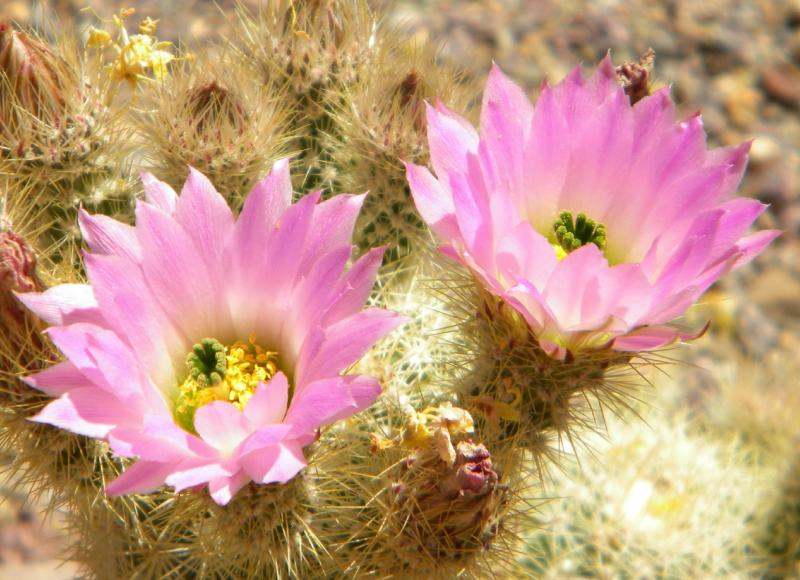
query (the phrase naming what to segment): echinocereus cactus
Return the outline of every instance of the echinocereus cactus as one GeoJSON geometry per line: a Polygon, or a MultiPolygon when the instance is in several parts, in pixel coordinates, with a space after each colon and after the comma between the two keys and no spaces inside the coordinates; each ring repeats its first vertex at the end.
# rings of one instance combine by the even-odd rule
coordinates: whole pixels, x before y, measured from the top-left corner
{"type": "Polygon", "coordinates": [[[90,251],[84,256],[90,284],[56,286],[43,293],[19,295],[22,302],[52,326],[47,333],[67,360],[25,379],[31,385],[57,398],[33,419],[107,442],[118,456],[140,458],[107,488],[113,494],[151,491],[165,482],[178,490],[208,484],[213,499],[224,505],[246,482],[286,482],[306,465],[302,449],[316,439],[319,427],[348,416],[371,404],[382,390],[376,380],[366,376],[339,376],[375,342],[402,322],[402,317],[379,308],[360,311],[371,290],[382,250],[371,251],[344,272],[351,253],[350,234],[364,196],[340,196],[318,205],[319,193],[311,193],[292,206],[288,162],[283,159],[251,193],[238,220],[207,179],[192,171],[180,196],[148,174],[143,177],[148,201],[138,203],[136,228],[99,216],[81,215],[81,226],[90,251]]]}
{"type": "Polygon", "coordinates": [[[772,230],[746,236],[745,231],[766,207],[753,199],[731,198],[744,170],[749,145],[708,151],[699,115],[678,123],[667,89],[632,104],[617,80],[610,58],[605,59],[590,79],[584,79],[579,68],[553,89],[544,84],[536,106],[495,66],[484,94],[480,136],[467,122],[440,104],[429,108],[429,142],[436,179],[423,167],[408,165],[408,176],[419,211],[445,243],[442,250],[468,267],[488,291],[504,300],[523,316],[544,351],[558,359],[593,350],[643,351],[658,348],[686,335],[671,324],[722,274],[749,261],[779,234],[772,230]]]}
{"type": "Polygon", "coordinates": [[[194,60],[156,39],[156,20],[142,20],[138,35],[126,32],[127,8],[114,17],[115,34],[92,28],[83,53],[31,36],[68,68],[56,91],[40,92],[59,71],[31,59],[45,79],[25,92],[10,89],[32,77],[5,66],[3,95],[17,112],[33,97],[62,96],[23,117],[54,131],[30,132],[40,143],[23,156],[8,155],[18,138],[4,140],[0,172],[8,176],[7,217],[14,234],[0,240],[9,273],[0,287],[4,334],[0,335],[3,398],[0,444],[12,451],[16,481],[64,506],[75,540],[71,556],[93,577],[200,578],[478,577],[514,574],[523,514],[545,493],[535,475],[553,463],[550,442],[577,441],[582,426],[615,426],[602,418],[607,405],[625,406],[639,368],[663,357],[648,351],[685,334],[672,320],[718,276],[751,258],[775,233],[743,234],[763,206],[751,201],[724,202],[742,171],[747,148],[707,152],[698,119],[675,125],[668,95],[650,92],[648,61],[615,71],[607,60],[589,81],[575,73],[558,88],[545,88],[535,108],[497,70],[491,76],[480,133],[441,104],[426,110],[425,101],[440,97],[467,117],[476,91],[425,47],[412,47],[362,0],[279,0],[250,16],[241,8],[234,37],[194,60]],[[127,183],[133,166],[148,169],[134,227],[104,194],[106,184],[127,183]],[[293,205],[287,161],[271,164],[292,151],[300,192],[293,205]],[[432,253],[427,221],[447,244],[449,257],[432,253]],[[59,121],[93,112],[88,133],[59,121]],[[414,320],[389,340],[379,340],[404,319],[390,309],[414,320]],[[72,142],[90,144],[88,156],[73,155],[72,142]],[[338,195],[337,191],[369,191],[369,197],[338,195]],[[432,161],[438,180],[419,166],[432,161]],[[324,199],[309,184],[329,186],[324,199]]]}

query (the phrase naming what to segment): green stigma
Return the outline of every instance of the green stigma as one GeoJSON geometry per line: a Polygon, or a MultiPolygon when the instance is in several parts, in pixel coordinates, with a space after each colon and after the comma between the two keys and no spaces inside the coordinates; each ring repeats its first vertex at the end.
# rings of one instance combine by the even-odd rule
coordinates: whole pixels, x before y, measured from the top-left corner
{"type": "Polygon", "coordinates": [[[593,243],[601,250],[605,249],[606,239],[606,230],[604,225],[596,222],[582,213],[577,214],[577,218],[573,219],[573,214],[568,211],[562,211],[553,225],[556,241],[553,245],[558,247],[568,254],[589,243],[593,243]]]}
{"type": "Polygon", "coordinates": [[[206,338],[194,345],[192,351],[187,356],[186,362],[189,375],[201,385],[215,385],[220,383],[225,376],[227,366],[226,363],[226,353],[225,348],[217,339],[206,338]]]}

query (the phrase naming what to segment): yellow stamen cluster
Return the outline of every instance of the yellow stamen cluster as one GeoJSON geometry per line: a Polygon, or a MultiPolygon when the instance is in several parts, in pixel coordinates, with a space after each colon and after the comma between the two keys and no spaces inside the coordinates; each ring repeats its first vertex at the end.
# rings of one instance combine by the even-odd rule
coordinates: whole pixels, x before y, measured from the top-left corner
{"type": "Polygon", "coordinates": [[[278,371],[278,353],[266,350],[255,342],[255,337],[251,336],[247,343],[238,341],[224,349],[226,363],[223,378],[216,383],[208,381],[203,375],[194,376],[191,372],[179,387],[174,411],[177,422],[184,428],[193,432],[194,414],[197,409],[213,401],[226,401],[232,403],[239,409],[243,409],[260,383],[270,381],[278,371]]]}
{"type": "Polygon", "coordinates": [[[249,344],[237,342],[228,349],[227,359],[227,369],[225,379],[222,384],[227,386],[227,400],[241,409],[246,405],[259,383],[271,380],[278,370],[277,364],[278,360],[277,352],[268,351],[257,345],[251,337],[249,344]]]}
{"type": "Polygon", "coordinates": [[[148,78],[148,72],[152,72],[153,78],[162,79],[167,71],[167,64],[176,57],[166,50],[173,45],[169,42],[160,42],[155,36],[158,21],[148,18],[143,21],[139,28],[141,33],[129,36],[124,25],[124,19],[133,13],[133,9],[123,9],[119,15],[115,15],[113,19],[114,25],[119,29],[115,42],[107,31],[91,28],[87,42],[87,47],[102,49],[110,47],[115,50],[116,56],[113,62],[108,66],[109,73],[113,81],[128,81],[131,85],[135,86],[139,80],[148,78]]]}

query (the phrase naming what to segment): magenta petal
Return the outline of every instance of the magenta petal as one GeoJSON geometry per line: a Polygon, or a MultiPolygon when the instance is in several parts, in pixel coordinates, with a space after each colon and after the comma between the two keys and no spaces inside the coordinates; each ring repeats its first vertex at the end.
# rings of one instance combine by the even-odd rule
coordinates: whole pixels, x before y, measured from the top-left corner
{"type": "Polygon", "coordinates": [[[52,396],[57,397],[65,393],[74,389],[90,386],[90,382],[80,371],[77,367],[69,361],[64,361],[22,379],[28,385],[52,396]]]}
{"type": "Polygon", "coordinates": [[[589,281],[601,272],[609,268],[607,261],[600,250],[593,244],[588,244],[568,255],[560,261],[554,270],[543,293],[545,299],[562,326],[574,326],[580,318],[579,306],[581,302],[589,281]]]}
{"type": "Polygon", "coordinates": [[[725,179],[721,187],[723,195],[728,195],[734,192],[740,183],[747,165],[748,154],[751,148],[752,141],[747,141],[736,146],[718,148],[707,152],[706,159],[706,164],[711,166],[718,165],[725,167],[725,179]]]}
{"type": "Polygon", "coordinates": [[[608,210],[615,200],[613,196],[597,195],[597,191],[612,191],[621,183],[625,183],[629,169],[626,164],[633,154],[633,120],[627,95],[621,90],[614,92],[602,105],[600,110],[592,112],[590,117],[573,119],[570,131],[570,164],[560,197],[560,208],[577,212],[582,211],[605,222],[608,210]]]}
{"type": "Polygon", "coordinates": [[[215,462],[207,463],[189,460],[186,464],[175,466],[174,465],[169,475],[164,479],[166,484],[174,487],[176,492],[203,484],[218,478],[230,477],[233,473],[223,465],[215,462]]]}
{"type": "Polygon", "coordinates": [[[753,222],[766,210],[767,206],[754,199],[744,198],[735,198],[718,207],[725,212],[719,223],[719,230],[715,238],[712,253],[712,259],[724,255],[742,237],[753,222]]]}
{"type": "Polygon", "coordinates": [[[171,186],[157,179],[151,174],[143,171],[140,175],[142,180],[145,192],[145,201],[169,215],[174,215],[177,202],[177,195],[171,186]]]}
{"type": "MultiPolygon", "coordinates": [[[[331,309],[335,310],[338,303],[347,301],[349,296],[356,293],[342,276],[352,252],[351,245],[335,249],[319,257],[303,278],[294,286],[291,296],[286,300],[304,304],[304,309],[292,309],[279,317],[283,319],[280,332],[282,348],[287,350],[286,356],[292,361],[296,361],[304,340],[322,324],[328,325],[343,317],[350,315],[362,308],[366,298],[351,311],[346,312],[335,318],[336,312],[329,314],[331,309]]],[[[274,320],[271,325],[269,318],[275,318],[274,314],[270,312],[264,319],[263,324],[264,328],[275,327],[274,320]]]]}
{"type": "Polygon", "coordinates": [[[570,145],[567,122],[560,108],[553,90],[546,86],[542,90],[534,112],[529,140],[524,152],[524,178],[517,188],[517,203],[522,214],[540,231],[551,226],[553,216],[557,215],[560,193],[565,182],[570,159],[570,145]]]}
{"type": "Polygon", "coordinates": [[[539,337],[539,345],[546,354],[552,358],[558,360],[565,360],[568,353],[568,350],[563,346],[547,339],[543,337],[539,337]]]}
{"type": "Polygon", "coordinates": [[[324,312],[323,324],[330,324],[356,313],[364,306],[372,290],[384,253],[384,248],[375,248],[369,251],[356,261],[344,276],[337,290],[338,294],[330,303],[328,309],[324,312]]]}
{"type": "Polygon", "coordinates": [[[79,222],[83,238],[91,252],[98,254],[106,254],[122,256],[132,262],[138,262],[141,252],[134,228],[128,225],[101,214],[92,216],[81,209],[79,213],[79,222]]]}
{"type": "Polygon", "coordinates": [[[237,450],[238,458],[265,448],[272,447],[281,443],[287,436],[292,429],[291,425],[287,423],[274,424],[259,428],[251,433],[246,440],[237,450]]]}
{"type": "Polygon", "coordinates": [[[111,429],[121,424],[131,423],[135,421],[135,414],[118,400],[112,396],[94,387],[86,387],[72,390],[51,402],[30,420],[36,422],[49,424],[84,436],[99,438],[104,438],[111,429]]]}
{"type": "Polygon", "coordinates": [[[106,494],[116,496],[128,494],[149,493],[156,490],[163,484],[165,479],[174,467],[170,464],[159,462],[139,461],[127,467],[124,473],[106,485],[106,494]]]}
{"type": "Polygon", "coordinates": [[[558,263],[553,247],[546,238],[534,230],[528,222],[522,222],[511,228],[497,243],[497,261],[498,271],[511,280],[522,278],[529,281],[538,288],[543,289],[546,285],[548,279],[558,263]]]}
{"type": "Polygon", "coordinates": [[[271,171],[266,178],[256,184],[246,199],[241,213],[235,227],[237,240],[236,245],[239,251],[250,252],[258,250],[265,235],[273,228],[279,217],[291,204],[292,192],[289,169],[288,159],[282,159],[275,162],[271,171]]]}
{"type": "Polygon", "coordinates": [[[452,172],[462,170],[468,153],[477,151],[479,141],[477,133],[464,121],[443,106],[434,108],[427,104],[426,108],[428,123],[428,138],[431,160],[437,175],[441,177],[448,175],[452,172]]]}
{"type": "Polygon", "coordinates": [[[487,145],[493,159],[498,176],[513,183],[521,183],[524,171],[523,160],[525,145],[533,116],[533,106],[520,87],[508,79],[495,63],[492,67],[483,97],[480,123],[481,131],[481,143],[487,145]]]}
{"type": "Polygon", "coordinates": [[[49,335],[55,344],[81,372],[86,378],[103,391],[117,399],[133,412],[147,410],[153,413],[169,413],[157,390],[141,367],[133,352],[115,333],[92,324],[74,324],[67,327],[53,327],[48,330],[49,335]]]}
{"type": "Polygon", "coordinates": [[[102,316],[98,310],[98,305],[91,287],[86,284],[62,284],[48,289],[41,293],[34,293],[16,294],[17,298],[30,310],[40,318],[51,325],[64,325],[79,322],[98,322],[102,320],[102,316]]]}
{"type": "Polygon", "coordinates": [[[206,264],[212,275],[219,276],[224,272],[224,251],[228,237],[232,234],[234,223],[233,215],[225,200],[215,189],[212,183],[203,175],[191,167],[189,174],[177,203],[174,216],[194,242],[200,254],[206,258],[206,264]]]}
{"type": "Polygon", "coordinates": [[[286,442],[258,450],[248,454],[240,459],[240,463],[246,472],[254,481],[263,484],[277,482],[284,483],[290,480],[307,465],[301,446],[295,442],[286,442]]]}
{"type": "Polygon", "coordinates": [[[153,297],[140,268],[116,256],[104,256],[86,255],[85,266],[101,310],[107,317],[107,325],[130,345],[155,380],[165,382],[173,379],[173,359],[182,355],[188,350],[188,346],[173,326],[161,307],[153,297]]]}
{"type": "Polygon", "coordinates": [[[672,126],[675,120],[675,108],[670,96],[670,87],[664,87],[639,101],[634,108],[634,151],[640,151],[646,147],[672,126]]]}
{"type": "Polygon", "coordinates": [[[653,350],[674,342],[678,337],[678,333],[676,329],[669,327],[663,327],[655,326],[653,327],[643,327],[627,334],[616,338],[614,342],[614,349],[621,351],[644,351],[653,350]]]}
{"type": "Polygon", "coordinates": [[[131,428],[116,428],[108,436],[108,442],[115,453],[125,457],[139,457],[145,460],[155,460],[165,462],[175,462],[190,458],[212,458],[218,456],[218,452],[204,441],[175,424],[174,419],[170,416],[146,416],[141,424],[131,428]]]}
{"type": "Polygon", "coordinates": [[[203,328],[219,328],[226,314],[225,308],[220,304],[223,299],[219,292],[215,292],[215,283],[222,282],[213,278],[208,270],[206,258],[200,254],[191,238],[176,221],[162,212],[144,203],[137,206],[137,233],[143,250],[142,270],[152,293],[175,326],[180,329],[189,340],[196,340],[204,335],[203,328]]]}
{"type": "Polygon", "coordinates": [[[304,344],[298,371],[297,383],[304,384],[337,373],[354,363],[377,341],[399,326],[406,322],[407,318],[392,312],[379,309],[367,309],[330,326],[325,330],[320,341],[315,344],[304,344]]]}
{"type": "Polygon", "coordinates": [[[615,68],[611,59],[610,53],[607,53],[591,76],[589,84],[593,90],[595,99],[599,102],[603,102],[611,94],[620,93],[624,92],[619,84],[615,68]]]}
{"type": "Polygon", "coordinates": [[[284,422],[293,426],[289,437],[297,439],[304,445],[311,443],[316,437],[317,430],[322,426],[350,416],[370,406],[381,393],[381,386],[374,378],[358,375],[322,379],[309,384],[295,394],[284,422]]]}
{"type": "Polygon", "coordinates": [[[724,214],[722,209],[714,209],[697,216],[681,243],[677,246],[659,274],[655,287],[661,296],[681,290],[691,285],[695,278],[705,270],[713,257],[712,252],[719,229],[720,222],[724,214]]]}
{"type": "Polygon", "coordinates": [[[197,409],[194,418],[194,426],[198,434],[203,440],[219,450],[222,454],[230,454],[249,435],[251,430],[243,413],[231,403],[220,401],[213,401],[197,409]]]}
{"type": "Polygon", "coordinates": [[[281,217],[277,227],[272,230],[268,242],[269,259],[265,261],[265,271],[270,276],[280,281],[290,283],[294,281],[303,262],[303,258],[308,240],[317,203],[322,193],[318,191],[308,194],[290,207],[281,217]]]}
{"type": "MultiPolygon", "coordinates": [[[[493,221],[490,209],[488,194],[483,185],[460,174],[458,175],[451,175],[450,184],[453,191],[453,198],[456,218],[461,238],[468,251],[479,263],[489,265],[495,248],[494,243],[493,221]]],[[[472,161],[478,161],[474,157],[472,161]]]]}
{"type": "Polygon", "coordinates": [[[243,470],[239,470],[237,473],[229,477],[223,477],[212,479],[209,483],[209,492],[211,496],[218,505],[225,505],[230,502],[234,495],[246,485],[251,479],[249,475],[243,470]]]}
{"type": "Polygon", "coordinates": [[[301,271],[310,268],[314,261],[335,247],[351,246],[353,230],[358,216],[365,199],[366,195],[351,195],[339,194],[332,198],[317,204],[314,208],[312,224],[305,247],[306,257],[300,267],[301,271]]]}
{"type": "Polygon", "coordinates": [[[741,267],[750,261],[764,250],[768,244],[769,244],[783,232],[776,230],[765,230],[745,237],[739,240],[736,245],[740,255],[734,264],[733,268],[741,267]]]}
{"type": "Polygon", "coordinates": [[[455,219],[455,211],[451,194],[427,169],[407,162],[406,167],[406,174],[416,207],[420,214],[435,233],[445,240],[450,240],[458,237],[458,226],[455,219]]]}
{"type": "Polygon", "coordinates": [[[282,372],[278,372],[268,383],[260,383],[252,397],[248,401],[244,409],[244,414],[251,426],[255,428],[282,422],[287,409],[289,393],[289,386],[286,377],[282,372]]]}

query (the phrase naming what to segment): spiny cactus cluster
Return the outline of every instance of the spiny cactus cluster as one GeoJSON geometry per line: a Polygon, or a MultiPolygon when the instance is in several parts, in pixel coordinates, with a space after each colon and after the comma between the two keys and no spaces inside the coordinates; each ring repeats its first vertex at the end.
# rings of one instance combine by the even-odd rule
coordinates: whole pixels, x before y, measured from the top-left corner
{"type": "MultiPolygon", "coordinates": [[[[605,417],[628,409],[645,370],[666,360],[652,348],[689,335],[667,326],[689,294],[670,295],[672,314],[632,319],[595,277],[601,262],[586,264],[587,277],[544,291],[518,273],[533,234],[552,255],[554,277],[582,257],[619,243],[617,224],[602,224],[595,212],[587,240],[580,216],[567,252],[552,229],[503,232],[480,218],[511,211],[498,200],[514,176],[501,165],[522,155],[511,143],[526,109],[508,80],[494,70],[480,116],[482,144],[469,122],[478,100],[474,81],[439,63],[435,51],[386,26],[365,0],[281,0],[237,11],[237,34],[202,53],[183,52],[157,39],[157,21],[146,17],[132,34],[133,10],[124,10],[88,33],[85,46],[0,24],[0,172],[3,201],[0,228],[0,376],[2,409],[0,443],[15,454],[10,470],[27,489],[67,512],[75,559],[89,578],[476,578],[527,573],[518,558],[523,540],[559,553],[582,549],[603,562],[580,571],[609,573],[603,550],[581,536],[577,547],[546,530],[532,540],[525,530],[546,491],[544,480],[597,428],[623,429],[605,417]],[[263,318],[290,321],[273,335],[214,336],[205,321],[235,320],[236,331],[263,318]],[[153,381],[142,351],[164,344],[148,361],[176,378],[149,400],[133,387],[153,381]],[[555,308],[531,306],[535,298],[562,299],[590,320],[539,322],[530,313],[556,318],[555,308]],[[145,404],[171,413],[165,424],[156,412],[122,425],[145,404]],[[213,380],[200,377],[205,345],[213,351],[213,380]],[[332,381],[324,373],[302,386],[298,377],[339,363],[332,381]],[[414,171],[432,163],[440,181],[414,171]],[[232,444],[235,432],[269,424],[232,444]],[[184,306],[192,312],[185,320],[165,313],[184,306]],[[170,348],[198,345],[190,359],[170,348]],[[425,202],[427,188],[441,188],[442,197],[425,202]],[[212,311],[220,295],[229,300],[223,312],[212,311]],[[164,266],[153,254],[179,258],[164,266]],[[434,237],[447,238],[441,256],[434,237]],[[326,247],[346,235],[342,249],[326,247]],[[302,342],[291,333],[308,326],[302,342]],[[491,273],[482,258],[493,251],[491,273]],[[256,321],[242,315],[253,305],[256,321]],[[493,147],[509,148],[501,160],[493,147]],[[255,278],[257,291],[242,291],[255,278]]],[[[590,80],[575,72],[557,97],[543,93],[546,107],[570,90],[608,93],[629,119],[632,100],[646,103],[666,131],[672,127],[671,102],[637,81],[636,96],[624,92],[607,60],[590,80]]],[[[713,247],[730,250],[709,268],[687,273],[693,291],[758,252],[757,244],[736,231],[713,247]]],[[[595,496],[570,523],[573,529],[610,516],[595,496]]],[[[621,563],[652,549],[634,538],[612,556],[621,563]]],[[[538,131],[568,120],[556,110],[531,120],[538,131]]],[[[710,571],[691,561],[649,571],[710,571]]],[[[724,180],[732,184],[742,160],[726,157],[724,180]]],[[[537,571],[577,571],[536,560],[537,571]]],[[[639,289],[648,282],[632,275],[628,285],[639,289]]],[[[653,249],[648,268],[664,257],[653,249]]]]}
{"type": "Polygon", "coordinates": [[[775,480],[775,471],[759,464],[756,450],[736,438],[708,436],[697,429],[698,425],[685,415],[666,416],[658,411],[641,409],[652,430],[633,429],[629,421],[613,420],[609,427],[610,439],[590,438],[599,460],[583,463],[556,475],[558,488],[565,496],[548,503],[534,516],[527,542],[527,567],[537,578],[613,576],[680,577],[723,577],[762,570],[756,520],[775,480]]]}
{"type": "Polygon", "coordinates": [[[101,63],[76,46],[75,40],[65,37],[53,45],[35,32],[16,29],[8,22],[0,26],[0,114],[2,138],[0,145],[0,181],[3,192],[16,191],[17,195],[6,194],[5,216],[16,229],[41,246],[40,257],[49,270],[62,263],[61,277],[68,277],[79,262],[80,235],[76,226],[78,206],[128,219],[132,217],[132,202],[127,171],[132,132],[122,119],[122,110],[104,101],[109,82],[103,72],[101,63]]]}

